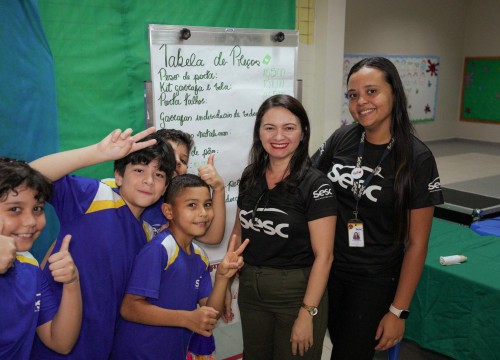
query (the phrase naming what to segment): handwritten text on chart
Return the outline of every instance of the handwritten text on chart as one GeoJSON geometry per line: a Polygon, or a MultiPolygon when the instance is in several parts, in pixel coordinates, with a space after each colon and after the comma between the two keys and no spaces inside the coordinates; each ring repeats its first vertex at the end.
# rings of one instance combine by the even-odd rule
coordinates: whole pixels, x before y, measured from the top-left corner
{"type": "MultiPolygon", "coordinates": [[[[189,54],[183,54],[181,48],[177,48],[177,53],[169,54],[167,45],[164,44],[160,46],[160,50],[164,49],[164,66],[176,68],[177,67],[205,67],[206,65],[204,60],[198,57],[198,56],[194,51],[189,54]]],[[[232,48],[227,57],[221,51],[213,60],[213,66],[226,66],[230,65],[234,66],[250,68],[256,66],[261,66],[261,60],[249,58],[244,55],[241,47],[237,45],[232,48]]]]}

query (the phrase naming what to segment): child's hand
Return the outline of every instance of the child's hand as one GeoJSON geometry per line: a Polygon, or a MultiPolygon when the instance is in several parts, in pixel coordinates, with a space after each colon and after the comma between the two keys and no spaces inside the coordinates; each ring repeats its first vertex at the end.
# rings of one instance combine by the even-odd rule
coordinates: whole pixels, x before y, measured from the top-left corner
{"type": "Polygon", "coordinates": [[[16,257],[16,248],[15,243],[13,238],[4,235],[0,235],[0,274],[6,273],[10,267],[12,267],[16,257]]]}
{"type": "Polygon", "coordinates": [[[59,252],[55,253],[50,256],[48,260],[49,264],[49,268],[53,277],[56,282],[60,282],[65,284],[69,284],[74,282],[79,279],[79,273],[77,268],[73,260],[69,251],[69,246],[71,238],[71,235],[66,235],[63,240],[59,252]]]}
{"type": "Polygon", "coordinates": [[[222,261],[219,265],[217,269],[216,275],[225,277],[230,278],[234,276],[238,270],[242,268],[244,264],[242,254],[248,244],[250,240],[246,239],[240,246],[237,250],[234,250],[235,244],[237,237],[236,235],[232,235],[228,248],[228,250],[222,261]]]}
{"type": "Polygon", "coordinates": [[[155,127],[151,127],[132,136],[131,137],[132,129],[129,128],[122,132],[119,128],[112,132],[97,144],[98,151],[105,156],[107,160],[116,160],[124,157],[131,153],[155,144],[156,140],[152,139],[144,142],[138,142],[138,141],[155,132],[155,127]]]}
{"type": "Polygon", "coordinates": [[[12,267],[16,257],[16,247],[14,239],[12,237],[1,235],[3,232],[4,223],[2,218],[0,218],[0,274],[4,274],[8,271],[10,267],[12,267]]]}
{"type": "Polygon", "coordinates": [[[223,179],[218,173],[214,165],[214,154],[210,154],[208,159],[208,163],[199,167],[198,172],[199,177],[203,180],[214,190],[223,190],[225,185],[223,179]]]}
{"type": "Polygon", "coordinates": [[[218,311],[211,307],[202,306],[190,312],[189,322],[186,327],[192,331],[207,337],[212,335],[212,330],[214,329],[217,322],[218,311]]]}

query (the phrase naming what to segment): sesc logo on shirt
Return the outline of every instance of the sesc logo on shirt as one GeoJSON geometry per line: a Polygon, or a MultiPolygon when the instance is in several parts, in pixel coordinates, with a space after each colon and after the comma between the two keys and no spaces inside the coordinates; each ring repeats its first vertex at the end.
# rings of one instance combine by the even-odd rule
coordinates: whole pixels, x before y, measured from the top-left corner
{"type": "Polygon", "coordinates": [[[40,311],[41,299],[40,300],[41,296],[41,293],[36,293],[36,297],[34,305],[34,312],[38,312],[40,311]]]}
{"type": "Polygon", "coordinates": [[[437,177],[428,184],[428,188],[429,192],[441,191],[440,180],[440,179],[441,178],[437,177]]]}
{"type": "Polygon", "coordinates": [[[313,198],[316,200],[333,197],[332,188],[327,184],[323,184],[317,189],[313,191],[313,198]]]}

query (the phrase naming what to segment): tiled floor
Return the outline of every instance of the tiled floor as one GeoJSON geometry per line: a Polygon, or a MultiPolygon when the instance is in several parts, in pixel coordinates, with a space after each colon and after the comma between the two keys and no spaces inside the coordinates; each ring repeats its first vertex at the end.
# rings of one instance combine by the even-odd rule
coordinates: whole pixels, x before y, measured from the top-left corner
{"type": "Polygon", "coordinates": [[[456,190],[464,191],[496,198],[500,198],[500,144],[456,139],[452,140],[429,142],[427,144],[436,158],[442,186],[456,190]]]}
{"type": "MultiPolygon", "coordinates": [[[[454,139],[454,140],[437,141],[427,143],[436,158],[442,186],[456,190],[470,192],[500,199],[500,144],[488,143],[454,139]]],[[[242,343],[241,336],[241,328],[239,323],[219,327],[214,332],[217,349],[215,356],[218,360],[227,359],[236,360],[241,358],[242,343]]],[[[451,358],[421,348],[415,343],[404,340],[401,347],[400,360],[443,360],[451,358]]],[[[322,360],[330,360],[331,342],[327,333],[324,343],[322,360]]],[[[374,360],[387,359],[387,355],[384,351],[375,355],[374,360]]]]}

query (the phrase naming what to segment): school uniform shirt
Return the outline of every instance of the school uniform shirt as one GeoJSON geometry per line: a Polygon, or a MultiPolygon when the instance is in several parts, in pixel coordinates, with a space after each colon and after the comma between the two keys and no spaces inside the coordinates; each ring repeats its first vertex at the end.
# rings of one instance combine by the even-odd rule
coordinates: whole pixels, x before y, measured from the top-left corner
{"type": "Polygon", "coordinates": [[[280,184],[269,190],[264,175],[256,188],[238,197],[239,216],[242,232],[242,239],[251,239],[245,251],[245,263],[255,266],[263,266],[284,269],[306,268],[312,266],[315,259],[311,244],[308,222],[324,217],[336,215],[336,203],[335,194],[331,183],[326,176],[314,168],[310,168],[296,189],[292,192],[288,191],[280,184]]]}
{"type": "MultiPolygon", "coordinates": [[[[126,293],[145,297],[148,302],[159,307],[167,309],[192,311],[197,308],[199,300],[208,297],[212,289],[212,284],[208,268],[209,262],[203,250],[196,244],[191,243],[191,253],[189,254],[179,247],[173,235],[168,230],[164,230],[153,238],[140,252],[136,258],[127,288],[126,293]]],[[[188,348],[193,332],[186,328],[165,326],[151,326],[128,321],[120,317],[112,358],[117,359],[154,359],[185,360],[188,348]]]]}
{"type": "MultiPolygon", "coordinates": [[[[53,253],[59,251],[63,237],[67,234],[72,234],[69,250],[79,271],[83,305],[82,324],[80,335],[72,351],[68,357],[72,359],[108,359],[112,346],[120,306],[135,256],[146,243],[146,237],[142,224],[135,218],[122,197],[109,186],[97,180],[70,175],[54,182],[54,194],[51,201],[62,225],[53,253]]],[[[36,359],[55,359],[62,357],[45,347],[37,338],[32,355],[36,359]]],[[[50,278],[49,282],[59,302],[62,294],[62,285],[50,278]]],[[[45,266],[44,272],[47,276],[50,270],[45,266]]]]}
{"type": "MultiPolygon", "coordinates": [[[[340,128],[322,145],[312,158],[315,166],[327,175],[333,183],[338,201],[338,214],[335,240],[333,269],[357,273],[378,274],[399,265],[402,261],[404,248],[403,244],[395,244],[394,237],[394,165],[394,147],[382,163],[380,173],[374,176],[359,201],[357,217],[363,221],[364,233],[364,247],[349,247],[347,222],[354,217],[353,213],[356,203],[352,190],[354,180],[351,173],[355,166],[361,137],[364,130],[359,124],[352,124],[340,128]]],[[[414,160],[412,174],[414,182],[413,197],[410,201],[410,209],[416,209],[443,204],[443,197],[440,185],[440,180],[435,160],[431,152],[426,145],[415,137],[413,137],[414,160]]],[[[365,140],[362,162],[363,175],[361,180],[365,180],[378,164],[387,146],[371,144],[365,140]]]]}
{"type": "MultiPolygon", "coordinates": [[[[161,197],[156,203],[146,208],[141,215],[141,220],[147,223],[148,229],[148,235],[151,229],[152,236],[148,239],[152,238],[155,234],[159,233],[160,229],[163,225],[168,223],[168,221],[162,212],[161,207],[163,203],[163,199],[161,197]]],[[[105,178],[100,181],[104,183],[115,189],[117,188],[116,182],[114,178],[105,178]]]]}
{"type": "Polygon", "coordinates": [[[4,360],[11,359],[21,360],[29,358],[37,327],[51,321],[57,312],[57,303],[45,277],[42,273],[36,260],[29,252],[18,252],[13,267],[0,277],[0,359],[4,360]]]}
{"type": "Polygon", "coordinates": [[[154,230],[155,234],[159,233],[161,227],[169,222],[168,221],[162,212],[161,208],[163,203],[163,199],[160,199],[154,204],[146,208],[141,216],[141,219],[150,225],[154,230]]]}

